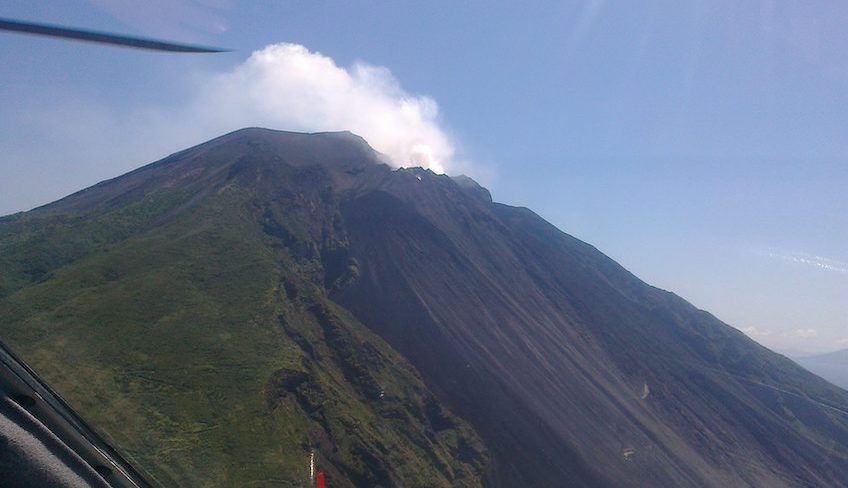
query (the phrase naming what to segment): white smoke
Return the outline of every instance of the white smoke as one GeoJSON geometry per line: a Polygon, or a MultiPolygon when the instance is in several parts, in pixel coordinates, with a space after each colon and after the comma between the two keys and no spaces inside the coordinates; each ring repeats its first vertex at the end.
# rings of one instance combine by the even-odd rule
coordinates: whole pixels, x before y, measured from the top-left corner
{"type": "Polygon", "coordinates": [[[52,201],[101,180],[114,177],[174,152],[243,127],[258,126],[281,130],[312,132],[348,130],[361,136],[398,167],[422,166],[437,172],[464,173],[486,178],[485,169],[456,158],[454,142],[440,125],[437,103],[429,97],[409,95],[387,68],[360,63],[347,68],[338,66],[331,58],[297,44],[273,44],[255,52],[233,68],[212,74],[196,72],[175,80],[175,84],[187,86],[191,93],[180,102],[163,105],[141,105],[115,106],[69,93],[46,104],[42,93],[22,101],[2,127],[0,169],[10,168],[0,180],[0,216],[52,201]]]}
{"type": "Polygon", "coordinates": [[[196,120],[214,129],[254,126],[307,132],[349,130],[363,137],[378,151],[388,156],[396,166],[421,166],[443,174],[452,161],[455,150],[450,139],[438,124],[438,107],[434,100],[425,96],[412,96],[405,92],[388,69],[358,62],[348,69],[338,66],[333,59],[296,44],[282,43],[268,46],[254,53],[243,63],[231,71],[217,76],[201,89],[192,111],[196,120]]]}

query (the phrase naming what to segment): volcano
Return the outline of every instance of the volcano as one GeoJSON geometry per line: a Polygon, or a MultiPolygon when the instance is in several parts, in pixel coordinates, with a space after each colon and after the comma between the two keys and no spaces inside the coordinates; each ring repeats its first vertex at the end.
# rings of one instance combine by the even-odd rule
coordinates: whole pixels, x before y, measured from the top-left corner
{"type": "Polygon", "coordinates": [[[590,245],[565,234],[528,209],[494,203],[489,192],[467,177],[450,177],[419,168],[392,169],[364,140],[348,132],[305,134],[251,128],[233,132],[39,208],[0,219],[0,335],[156,485],[307,484],[311,452],[330,486],[680,486],[844,486],[848,481],[848,394],[673,294],[648,285],[590,245]]]}

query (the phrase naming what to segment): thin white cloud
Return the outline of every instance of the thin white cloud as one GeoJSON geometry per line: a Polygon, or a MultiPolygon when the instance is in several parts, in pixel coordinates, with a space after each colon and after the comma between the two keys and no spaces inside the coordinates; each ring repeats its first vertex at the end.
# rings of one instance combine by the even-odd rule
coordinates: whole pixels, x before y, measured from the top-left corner
{"type": "Polygon", "coordinates": [[[846,274],[848,274],[848,264],[840,261],[820,256],[799,252],[789,252],[771,249],[765,251],[765,255],[770,258],[779,260],[790,263],[794,263],[814,267],[822,270],[846,274]]]}
{"type": "Polygon", "coordinates": [[[767,337],[772,335],[773,331],[766,329],[759,328],[754,326],[748,327],[742,327],[738,329],[750,337],[767,337]]]}
{"type": "MultiPolygon", "coordinates": [[[[807,328],[801,328],[785,331],[775,331],[771,329],[762,328],[754,326],[747,327],[740,327],[739,330],[752,338],[768,338],[797,339],[805,340],[810,339],[815,339],[819,337],[819,333],[817,329],[807,328]]],[[[848,339],[846,339],[844,344],[848,345],[848,339]]]]}
{"type": "Polygon", "coordinates": [[[808,328],[806,329],[796,329],[788,333],[784,334],[787,338],[788,337],[803,339],[808,339],[817,338],[819,335],[817,330],[808,328]]]}

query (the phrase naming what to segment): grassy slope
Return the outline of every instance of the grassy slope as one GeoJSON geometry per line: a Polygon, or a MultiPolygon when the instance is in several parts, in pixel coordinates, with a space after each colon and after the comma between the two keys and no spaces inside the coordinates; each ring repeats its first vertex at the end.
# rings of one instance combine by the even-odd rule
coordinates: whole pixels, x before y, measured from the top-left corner
{"type": "Polygon", "coordinates": [[[0,221],[0,333],[33,367],[127,456],[161,484],[299,486],[305,482],[309,446],[318,446],[319,465],[325,466],[334,485],[476,486],[487,458],[481,443],[467,426],[441,408],[420,381],[416,372],[384,343],[324,297],[319,260],[296,258],[266,235],[251,213],[252,194],[232,184],[197,206],[162,224],[156,219],[187,196],[167,191],[92,217],[20,215],[0,221]]]}

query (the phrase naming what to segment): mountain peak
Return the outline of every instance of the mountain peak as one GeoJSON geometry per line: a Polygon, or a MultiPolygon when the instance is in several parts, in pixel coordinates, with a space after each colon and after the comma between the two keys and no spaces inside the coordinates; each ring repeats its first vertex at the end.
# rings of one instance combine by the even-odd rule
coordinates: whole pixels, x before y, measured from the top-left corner
{"type": "Polygon", "coordinates": [[[591,246],[565,234],[529,210],[491,202],[488,192],[466,175],[452,178],[419,168],[391,170],[363,139],[348,132],[307,134],[246,127],[78,193],[43,209],[0,223],[0,332],[72,400],[88,406],[91,398],[120,398],[93,412],[95,423],[111,422],[118,439],[171,484],[212,485],[209,458],[232,484],[282,475],[294,486],[311,452],[339,486],[480,486],[484,472],[490,486],[841,486],[848,475],[848,393],[807,372],[673,294],[649,286],[591,246]],[[126,406],[136,409],[142,423],[124,422],[126,406]],[[178,470],[160,469],[161,459],[173,459],[178,470]],[[191,447],[173,452],[174,442],[191,447]],[[70,366],[86,373],[69,376],[70,366]]]}
{"type": "Polygon", "coordinates": [[[386,157],[372,148],[364,138],[349,131],[299,132],[278,130],[259,127],[246,127],[226,134],[189,149],[187,151],[208,146],[215,147],[223,145],[243,144],[255,147],[264,145],[282,155],[285,154],[292,163],[300,165],[316,164],[325,165],[329,162],[336,162],[341,159],[361,159],[379,163],[387,162],[386,157]]]}
{"type": "Polygon", "coordinates": [[[257,140],[266,140],[289,141],[301,139],[311,139],[316,142],[337,141],[346,141],[360,146],[370,148],[370,146],[364,138],[348,130],[336,131],[304,132],[280,130],[254,126],[238,129],[213,139],[208,142],[219,141],[231,141],[235,139],[242,138],[257,140]]]}
{"type": "Polygon", "coordinates": [[[320,168],[334,175],[336,184],[344,185],[353,176],[369,168],[377,168],[388,164],[387,157],[376,151],[361,137],[349,131],[305,133],[254,127],[247,127],[226,134],[178,152],[118,177],[104,181],[36,210],[40,212],[83,211],[135,197],[152,194],[164,188],[180,187],[198,193],[208,192],[234,178],[253,178],[257,184],[268,185],[274,183],[268,180],[271,174],[284,178],[285,168],[320,168]]]}

